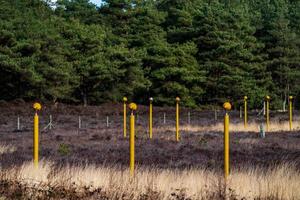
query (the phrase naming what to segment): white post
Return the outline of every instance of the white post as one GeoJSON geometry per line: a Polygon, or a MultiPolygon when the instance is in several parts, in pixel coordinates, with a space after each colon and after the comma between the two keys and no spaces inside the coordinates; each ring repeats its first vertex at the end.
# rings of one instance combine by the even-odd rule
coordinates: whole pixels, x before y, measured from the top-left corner
{"type": "Polygon", "coordinates": [[[17,129],[19,132],[20,128],[20,117],[18,115],[17,120],[17,129]]]}
{"type": "Polygon", "coordinates": [[[164,113],[163,118],[163,124],[166,124],[166,113],[164,113]]]}
{"type": "Polygon", "coordinates": [[[51,131],[52,127],[52,115],[50,115],[49,130],[50,129],[51,131]]]}
{"type": "Polygon", "coordinates": [[[218,118],[217,114],[217,110],[215,108],[215,121],[217,121],[217,116],[218,118]]]}
{"type": "Polygon", "coordinates": [[[264,100],[263,109],[263,114],[265,117],[266,113],[266,107],[265,102],[264,100]]]}
{"type": "Polygon", "coordinates": [[[190,112],[188,112],[188,124],[190,124],[190,112]]]}
{"type": "Polygon", "coordinates": [[[81,129],[81,117],[79,115],[78,121],[79,125],[79,129],[81,129]]]}
{"type": "Polygon", "coordinates": [[[109,116],[106,116],[106,127],[109,127],[109,116]]]}
{"type": "Polygon", "coordinates": [[[240,106],[240,118],[242,118],[242,106],[240,106]]]}

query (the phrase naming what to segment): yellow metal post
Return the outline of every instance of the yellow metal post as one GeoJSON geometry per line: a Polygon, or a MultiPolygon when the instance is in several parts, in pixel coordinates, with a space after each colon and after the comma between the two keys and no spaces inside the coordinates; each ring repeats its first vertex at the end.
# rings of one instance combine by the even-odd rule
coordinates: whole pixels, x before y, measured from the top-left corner
{"type": "Polygon", "coordinates": [[[152,108],[153,104],[152,106],[153,98],[152,97],[148,100],[150,101],[149,112],[149,138],[152,139],[152,131],[153,121],[152,117],[153,107],[152,108]]]}
{"type": "Polygon", "coordinates": [[[134,176],[135,164],[135,119],[134,112],[137,108],[137,105],[134,103],[129,104],[129,106],[131,110],[130,121],[130,175],[133,176],[134,176]]]}
{"type": "Polygon", "coordinates": [[[292,103],[293,99],[293,96],[289,96],[289,127],[291,131],[292,129],[293,113],[292,115],[293,104],[292,106],[293,102],[292,103]]]}
{"type": "Polygon", "coordinates": [[[270,117],[269,113],[270,115],[269,111],[269,107],[270,97],[268,96],[266,96],[265,100],[266,98],[266,127],[267,131],[269,131],[270,125],[270,117]]]}
{"type": "Polygon", "coordinates": [[[125,97],[123,97],[123,103],[124,101],[123,108],[123,135],[125,139],[127,135],[126,136],[126,132],[127,126],[126,128],[127,120],[126,121],[127,115],[126,106],[127,98],[125,97]]]}
{"type": "Polygon", "coordinates": [[[248,124],[247,108],[247,96],[244,96],[244,127],[246,128],[248,124]]]}
{"type": "Polygon", "coordinates": [[[224,123],[224,170],[225,178],[227,178],[229,174],[229,117],[228,113],[225,114],[224,123]]]}
{"type": "Polygon", "coordinates": [[[178,97],[176,97],[176,141],[179,141],[180,140],[179,129],[179,104],[180,98],[178,97]]]}
{"type": "Polygon", "coordinates": [[[37,169],[38,166],[39,160],[39,118],[37,113],[40,109],[41,111],[41,105],[38,103],[34,103],[33,108],[35,109],[34,122],[33,145],[33,155],[34,165],[37,169]]]}
{"type": "Polygon", "coordinates": [[[228,112],[231,108],[231,104],[229,102],[225,102],[223,105],[223,107],[226,111],[226,113],[224,119],[224,174],[225,180],[229,175],[230,165],[229,148],[229,117],[228,112]]]}
{"type": "Polygon", "coordinates": [[[33,154],[34,160],[34,166],[37,167],[38,167],[39,157],[38,159],[39,155],[39,136],[38,138],[39,134],[39,120],[38,115],[39,114],[35,113],[34,120],[34,150],[33,154]]]}

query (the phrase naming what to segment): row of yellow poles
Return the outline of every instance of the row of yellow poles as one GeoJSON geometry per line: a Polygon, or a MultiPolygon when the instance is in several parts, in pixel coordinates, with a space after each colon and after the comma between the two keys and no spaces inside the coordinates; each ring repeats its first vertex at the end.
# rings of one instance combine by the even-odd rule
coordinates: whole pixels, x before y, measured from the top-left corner
{"type": "MultiPolygon", "coordinates": [[[[226,111],[226,113],[224,119],[224,170],[225,178],[227,178],[229,174],[230,165],[229,158],[229,116],[228,111],[231,110],[231,105],[228,101],[222,105],[226,111]]],[[[129,107],[131,111],[130,120],[130,141],[129,145],[130,153],[129,163],[130,175],[134,177],[135,165],[135,119],[134,112],[137,108],[137,106],[135,103],[131,103],[130,102],[129,107]]],[[[179,102],[180,100],[178,96],[176,99],[176,141],[179,141],[179,102]]],[[[153,99],[151,98],[150,98],[150,120],[151,118],[149,125],[150,125],[149,130],[150,134],[149,137],[152,138],[152,103],[153,99]]],[[[126,122],[126,101],[124,101],[124,114],[125,112],[124,118],[124,122],[126,122]]],[[[123,126],[126,127],[126,125],[123,126]]],[[[124,133],[126,133],[125,130],[124,133]]]]}
{"type": "MultiPolygon", "coordinates": [[[[226,180],[229,175],[230,171],[229,146],[229,117],[228,112],[231,108],[231,104],[227,102],[223,104],[223,106],[226,111],[224,119],[224,175],[226,180]]],[[[269,130],[270,124],[270,97],[266,95],[265,99],[266,109],[266,123],[267,131],[269,130]]],[[[289,129],[292,130],[293,114],[292,115],[293,107],[293,96],[289,96],[289,129]]],[[[248,124],[247,109],[247,96],[245,96],[244,99],[244,125],[246,128],[248,124]]]]}
{"type": "MultiPolygon", "coordinates": [[[[149,138],[152,139],[153,137],[153,99],[152,97],[148,100],[150,101],[149,110],[149,138]]],[[[176,133],[175,138],[176,136],[176,141],[180,141],[179,124],[179,104],[180,98],[176,96],[176,133]]],[[[266,111],[266,130],[269,131],[270,127],[270,97],[266,95],[265,99],[266,111]]],[[[293,118],[292,111],[293,106],[292,105],[292,101],[293,97],[289,95],[289,127],[291,131],[292,129],[292,122],[293,118]]],[[[248,124],[247,99],[249,98],[246,96],[244,96],[244,127],[247,128],[248,124]]],[[[127,98],[125,97],[123,98],[124,104],[124,110],[123,121],[124,125],[123,129],[124,133],[124,139],[126,136],[126,128],[127,130],[126,123],[127,123],[126,118],[127,113],[126,112],[126,106],[127,98]]]]}
{"type": "MultiPolygon", "coordinates": [[[[230,171],[230,158],[229,147],[230,147],[229,143],[230,139],[229,134],[229,116],[228,111],[231,110],[231,104],[228,102],[226,102],[222,105],[226,112],[224,118],[224,176],[226,180],[229,175],[230,171]]],[[[130,173],[133,177],[134,173],[134,140],[135,136],[134,129],[134,118],[133,111],[136,110],[136,105],[132,103],[128,106],[132,109],[130,121],[130,173]]],[[[176,99],[176,141],[179,141],[180,137],[179,136],[179,102],[180,100],[178,96],[176,99]]],[[[152,138],[152,104],[153,98],[150,98],[150,105],[149,112],[150,110],[149,119],[149,137],[152,138]]],[[[266,99],[266,111],[267,109],[266,116],[267,130],[269,130],[269,107],[270,97],[266,95],[265,101],[266,99]]],[[[247,96],[245,96],[244,99],[244,124],[246,128],[248,123],[247,112],[247,96]]],[[[293,97],[291,96],[289,97],[290,101],[289,106],[290,130],[292,127],[292,101],[293,97]]],[[[126,122],[126,114],[124,111],[124,122],[126,122]]],[[[126,109],[126,103],[124,100],[124,109],[126,109]]],[[[123,126],[126,127],[126,125],[123,126]]]]}
{"type": "MultiPolygon", "coordinates": [[[[135,165],[135,117],[133,112],[137,110],[137,106],[135,103],[131,103],[130,102],[129,107],[131,111],[130,118],[130,143],[129,147],[130,153],[130,175],[132,176],[134,175],[135,165]]],[[[230,103],[226,102],[223,106],[226,111],[225,117],[224,120],[224,163],[225,176],[226,178],[229,174],[229,116],[227,112],[227,111],[231,109],[231,107],[230,103]]],[[[39,142],[38,138],[39,134],[39,124],[38,111],[41,110],[41,104],[37,103],[36,102],[33,106],[35,110],[34,121],[34,139],[33,144],[34,148],[33,153],[34,166],[37,168],[38,167],[39,157],[39,142]]],[[[179,141],[179,102],[180,100],[177,96],[176,101],[176,140],[179,141]]],[[[124,118],[124,122],[126,122],[126,105],[125,103],[124,109],[125,113],[124,118]]],[[[124,123],[124,136],[126,136],[126,123],[124,123]]],[[[124,102],[126,102],[128,98],[123,98],[124,102]]],[[[150,138],[152,138],[152,132],[150,132],[150,138]]],[[[153,99],[150,100],[151,104],[149,105],[152,105],[152,104],[153,99]]],[[[152,113],[152,106],[151,106],[150,110],[152,113]]],[[[151,113],[150,118],[152,118],[152,114],[151,113]]],[[[149,129],[152,130],[152,127],[149,129]]]]}
{"type": "MultiPolygon", "coordinates": [[[[135,119],[134,112],[137,108],[137,106],[134,102],[129,104],[129,109],[131,110],[130,119],[130,127],[129,150],[130,154],[129,163],[130,175],[134,177],[135,165],[135,119]]],[[[153,106],[152,101],[153,103],[153,97],[149,98],[150,103],[149,110],[149,137],[151,140],[153,136],[153,132],[152,128],[153,124],[152,122],[153,118],[152,112],[153,114],[153,106]]],[[[179,141],[180,137],[179,132],[179,104],[180,98],[176,96],[176,141],[179,141]]],[[[126,137],[126,120],[127,112],[126,107],[127,103],[127,99],[125,96],[123,99],[124,104],[123,107],[124,112],[123,113],[123,133],[125,139],[126,137]]]]}
{"type": "MultiPolygon", "coordinates": [[[[224,119],[224,175],[226,179],[229,175],[230,168],[229,147],[229,116],[228,111],[231,110],[231,105],[228,101],[223,104],[223,107],[226,111],[224,119]]],[[[129,107],[131,111],[130,120],[130,163],[130,173],[133,177],[135,166],[135,118],[134,113],[137,109],[137,105],[134,103],[130,103],[129,107]]],[[[35,167],[38,167],[39,158],[39,138],[38,140],[39,132],[39,124],[38,111],[41,110],[41,104],[37,103],[34,103],[33,108],[35,109],[34,122],[33,152],[34,164],[35,167]]],[[[176,141],[179,141],[180,137],[179,132],[179,104],[180,98],[176,96],[176,141]]],[[[152,106],[153,98],[150,98],[150,105],[149,112],[150,110],[149,119],[149,137],[152,138],[152,106]]],[[[267,130],[269,130],[269,105],[270,97],[266,95],[266,111],[267,109],[266,116],[267,130]]],[[[123,98],[124,104],[124,118],[123,122],[124,122],[123,126],[124,130],[124,137],[126,137],[126,106],[127,98],[125,97],[123,98]]],[[[244,120],[245,128],[247,125],[247,95],[244,98],[244,120]]],[[[292,101],[293,97],[291,95],[289,98],[290,101],[289,106],[290,129],[292,129],[292,101]]]]}
{"type": "MultiPolygon", "coordinates": [[[[150,105],[149,106],[149,138],[152,139],[153,137],[153,97],[149,98],[150,105]]],[[[127,117],[127,112],[126,108],[127,102],[127,98],[125,97],[123,97],[123,135],[125,139],[127,137],[126,133],[127,125],[126,127],[127,122],[126,115],[127,117]]],[[[178,141],[180,140],[179,125],[179,106],[180,98],[178,97],[176,97],[176,136],[175,134],[176,141],[178,141]]]]}
{"type": "MultiPolygon", "coordinates": [[[[264,104],[266,105],[265,109],[266,117],[266,130],[269,131],[270,127],[270,96],[266,96],[265,99],[264,104]]],[[[293,114],[292,115],[293,109],[293,96],[289,96],[289,129],[292,130],[293,114]]],[[[244,96],[244,127],[247,128],[248,122],[247,105],[247,96],[244,96]]]]}

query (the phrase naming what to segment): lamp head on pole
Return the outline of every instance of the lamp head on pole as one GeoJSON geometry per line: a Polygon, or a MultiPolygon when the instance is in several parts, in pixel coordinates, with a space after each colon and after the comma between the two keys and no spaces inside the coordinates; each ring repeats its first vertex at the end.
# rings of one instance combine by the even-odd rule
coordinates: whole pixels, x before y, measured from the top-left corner
{"type": "Polygon", "coordinates": [[[223,108],[227,111],[231,110],[232,107],[230,103],[229,102],[225,102],[223,105],[223,108]]]}
{"type": "Polygon", "coordinates": [[[40,103],[37,102],[33,104],[33,108],[37,111],[41,110],[41,108],[42,108],[40,103]]]}
{"type": "Polygon", "coordinates": [[[132,111],[138,110],[137,109],[137,104],[133,103],[131,103],[130,102],[129,107],[131,110],[132,111]]]}

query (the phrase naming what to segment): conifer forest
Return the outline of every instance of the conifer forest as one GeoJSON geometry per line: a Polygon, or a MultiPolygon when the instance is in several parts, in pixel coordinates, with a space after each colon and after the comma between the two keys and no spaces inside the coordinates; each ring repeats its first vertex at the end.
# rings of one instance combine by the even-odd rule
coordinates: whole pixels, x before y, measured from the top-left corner
{"type": "Polygon", "coordinates": [[[123,95],[140,104],[146,104],[150,96],[153,97],[156,105],[173,105],[175,96],[181,97],[181,104],[187,107],[214,106],[229,100],[237,107],[242,101],[243,96],[247,95],[249,99],[249,108],[261,108],[263,99],[268,94],[271,98],[271,107],[278,109],[288,102],[289,95],[295,96],[295,106],[299,108],[300,86],[300,1],[296,0],[118,0],[105,0],[98,6],[86,0],[59,0],[55,2],[47,0],[0,0],[0,88],[1,100],[6,101],[21,99],[29,102],[34,100],[78,104],[98,105],[107,102],[121,102],[123,95]]]}

